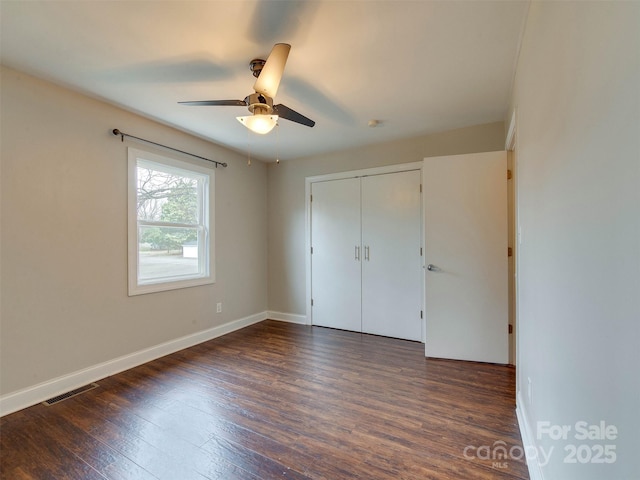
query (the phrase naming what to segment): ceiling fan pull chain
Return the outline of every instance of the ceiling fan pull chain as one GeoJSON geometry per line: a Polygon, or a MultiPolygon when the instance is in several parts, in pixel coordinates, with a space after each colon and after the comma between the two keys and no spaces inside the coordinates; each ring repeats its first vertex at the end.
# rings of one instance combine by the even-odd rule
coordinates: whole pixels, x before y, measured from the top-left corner
{"type": "Polygon", "coordinates": [[[279,136],[279,123],[276,123],[276,164],[280,165],[279,164],[280,162],[279,155],[279,149],[280,145],[279,136]]]}
{"type": "Polygon", "coordinates": [[[247,129],[247,144],[248,160],[247,165],[250,166],[251,166],[251,153],[250,134],[250,130],[247,129]]]}

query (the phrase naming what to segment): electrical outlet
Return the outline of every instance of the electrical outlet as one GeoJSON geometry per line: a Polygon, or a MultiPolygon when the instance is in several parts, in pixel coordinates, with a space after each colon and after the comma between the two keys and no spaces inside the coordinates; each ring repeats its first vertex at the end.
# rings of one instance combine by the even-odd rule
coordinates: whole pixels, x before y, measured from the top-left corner
{"type": "Polygon", "coordinates": [[[221,313],[222,311],[222,303],[220,302],[216,304],[216,313],[221,313]]]}

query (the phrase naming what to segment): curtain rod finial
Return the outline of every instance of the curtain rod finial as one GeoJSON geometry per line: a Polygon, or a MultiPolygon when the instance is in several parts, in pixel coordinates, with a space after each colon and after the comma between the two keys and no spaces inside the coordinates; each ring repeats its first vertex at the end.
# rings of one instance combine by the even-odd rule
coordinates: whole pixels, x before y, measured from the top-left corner
{"type": "Polygon", "coordinates": [[[120,129],[116,129],[118,128],[112,130],[112,133],[117,136],[118,135],[122,136],[121,137],[121,142],[125,141],[124,140],[124,135],[126,135],[119,130],[120,129]]]}

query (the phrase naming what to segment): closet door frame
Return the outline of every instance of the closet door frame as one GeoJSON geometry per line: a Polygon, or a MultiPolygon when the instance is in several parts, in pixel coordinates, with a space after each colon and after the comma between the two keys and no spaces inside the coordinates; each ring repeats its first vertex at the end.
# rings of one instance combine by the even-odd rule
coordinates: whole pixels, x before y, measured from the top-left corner
{"type": "MultiPolygon", "coordinates": [[[[312,267],[311,240],[311,198],[312,184],[317,182],[350,178],[354,178],[416,170],[420,171],[422,177],[423,162],[412,162],[358,170],[307,177],[305,179],[305,240],[306,302],[306,324],[313,324],[312,319],[312,308],[311,304],[312,296],[311,265],[312,267]]],[[[422,266],[421,291],[423,292],[421,309],[424,311],[424,288],[425,282],[424,255],[422,258],[422,266]]],[[[421,224],[420,228],[421,234],[421,247],[424,252],[424,215],[421,213],[421,224]]],[[[422,325],[422,343],[425,343],[426,324],[423,314],[422,325]]]]}

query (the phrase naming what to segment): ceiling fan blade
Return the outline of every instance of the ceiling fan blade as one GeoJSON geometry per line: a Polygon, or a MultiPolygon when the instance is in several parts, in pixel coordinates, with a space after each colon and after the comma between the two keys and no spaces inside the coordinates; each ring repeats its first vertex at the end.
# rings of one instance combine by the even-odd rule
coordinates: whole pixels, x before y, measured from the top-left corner
{"type": "Polygon", "coordinates": [[[273,113],[281,118],[283,118],[309,127],[313,127],[315,125],[315,121],[312,120],[282,104],[278,104],[273,107],[273,113]]]}
{"type": "Polygon", "coordinates": [[[103,74],[109,81],[123,83],[177,83],[210,82],[227,79],[232,76],[232,69],[211,60],[209,56],[202,55],[174,56],[161,60],[139,63],[121,67],[106,68],[103,74]]]}
{"type": "Polygon", "coordinates": [[[246,34],[257,44],[272,44],[275,40],[295,37],[299,39],[301,33],[306,33],[307,29],[304,28],[312,17],[316,2],[294,1],[268,1],[266,2],[256,2],[256,4],[248,30],[246,34]]]}
{"type": "Polygon", "coordinates": [[[276,95],[285,66],[291,46],[289,44],[279,43],[274,45],[269,56],[266,61],[254,86],[255,91],[273,98],[276,95]]]}
{"type": "Polygon", "coordinates": [[[204,101],[192,101],[178,102],[179,104],[193,106],[248,106],[244,100],[206,100],[204,101]]]}

